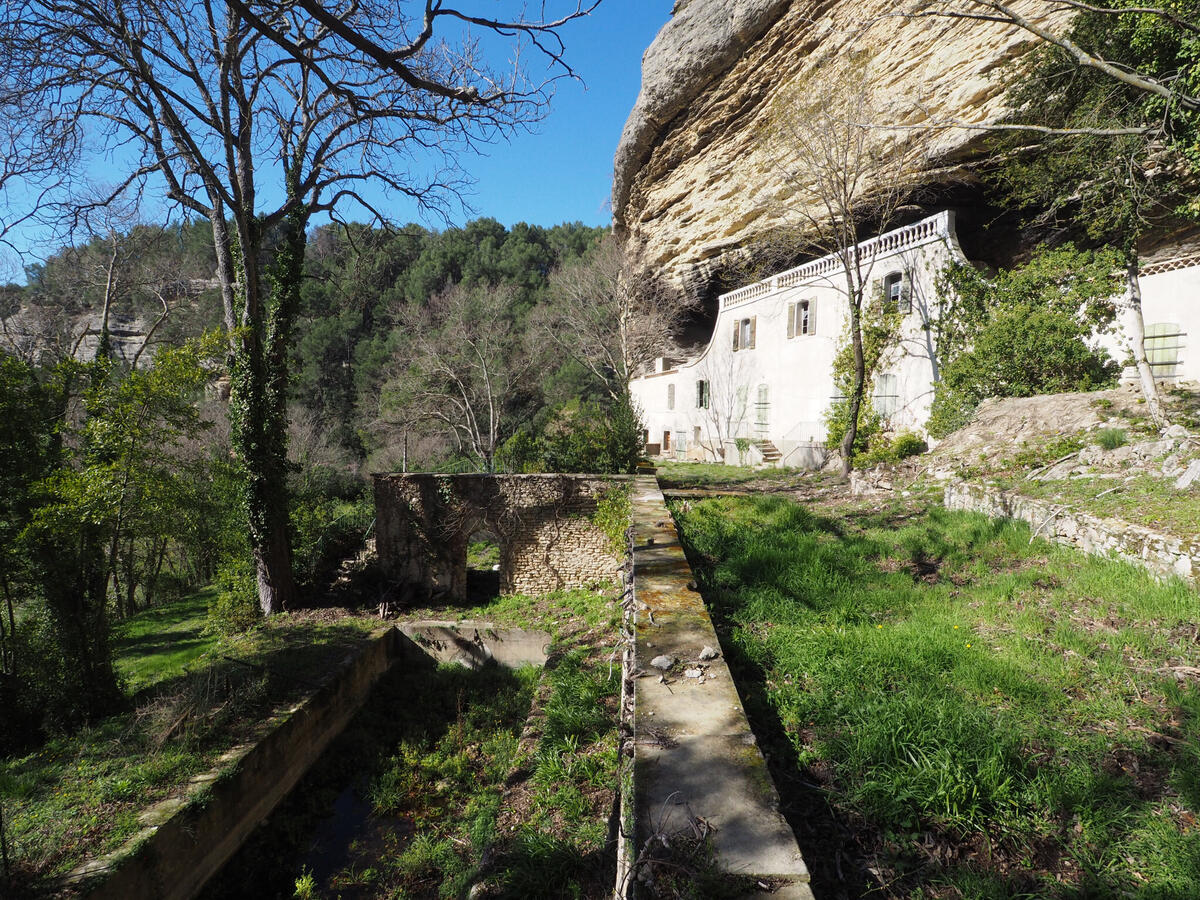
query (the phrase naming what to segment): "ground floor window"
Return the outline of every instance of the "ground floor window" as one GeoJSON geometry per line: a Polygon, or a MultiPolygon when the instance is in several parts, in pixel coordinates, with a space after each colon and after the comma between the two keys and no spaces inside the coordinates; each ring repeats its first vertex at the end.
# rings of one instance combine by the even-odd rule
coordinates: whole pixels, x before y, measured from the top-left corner
{"type": "Polygon", "coordinates": [[[1155,378],[1173,378],[1179,374],[1180,352],[1183,347],[1186,334],[1177,323],[1154,323],[1146,326],[1144,347],[1149,364],[1155,378]]]}
{"type": "Polygon", "coordinates": [[[884,373],[877,376],[875,385],[874,404],[876,412],[885,419],[890,418],[895,415],[899,407],[899,398],[898,379],[896,375],[884,373]]]}

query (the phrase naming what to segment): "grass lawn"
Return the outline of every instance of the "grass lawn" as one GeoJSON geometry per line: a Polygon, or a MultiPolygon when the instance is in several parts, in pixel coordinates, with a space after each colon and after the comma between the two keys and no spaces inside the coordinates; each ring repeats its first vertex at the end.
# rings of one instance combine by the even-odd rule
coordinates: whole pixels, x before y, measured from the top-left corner
{"type": "Polygon", "coordinates": [[[114,628],[113,645],[116,666],[132,694],[166,679],[182,675],[186,667],[198,659],[218,642],[217,634],[203,634],[208,604],[215,598],[216,588],[210,587],[182,599],[144,611],[114,628]]]}
{"type": "Polygon", "coordinates": [[[82,860],[114,850],[137,830],[137,815],[149,805],[179,789],[189,777],[209,770],[223,752],[262,733],[271,716],[306,696],[347,651],[365,643],[378,620],[343,619],[331,625],[285,614],[240,636],[209,640],[195,631],[199,597],[139,616],[120,638],[120,664],[133,686],[155,685],[141,692],[130,710],[69,734],[54,736],[32,754],[0,758],[0,796],[14,879],[13,896],[22,897],[44,892],[51,878],[69,871],[82,860]],[[178,652],[153,632],[153,621],[188,646],[178,652]]]}
{"type": "Polygon", "coordinates": [[[616,592],[576,590],[535,597],[504,596],[483,605],[406,611],[406,618],[468,618],[545,629],[554,635],[546,668],[468,670],[455,666],[408,666],[384,676],[364,708],[293,793],[206,891],[208,900],[281,896],[464,898],[475,884],[490,898],[609,898],[615,878],[615,859],[608,832],[617,778],[620,664],[608,665],[618,634],[612,625],[618,609],[616,592]]]}
{"type": "Polygon", "coordinates": [[[779,496],[679,501],[673,507],[704,594],[802,844],[819,897],[992,898],[1200,897],[1200,691],[1197,680],[1200,597],[1181,582],[1160,584],[1132,566],[1092,559],[1030,537],[1028,528],[909,501],[802,505],[779,496]]]}
{"type": "Polygon", "coordinates": [[[787,489],[801,483],[809,484],[815,479],[822,478],[806,470],[790,468],[763,468],[668,460],[656,463],[658,480],[663,489],[685,489],[694,488],[768,491],[774,489],[787,489]]]}
{"type": "Polygon", "coordinates": [[[1059,479],[1043,481],[1029,481],[1022,478],[999,480],[999,486],[1027,496],[1069,505],[1074,509],[1100,517],[1115,518],[1181,537],[1193,538],[1200,533],[1200,488],[1196,487],[1181,491],[1174,488],[1173,480],[1157,475],[1141,474],[1128,479],[1059,479]]]}

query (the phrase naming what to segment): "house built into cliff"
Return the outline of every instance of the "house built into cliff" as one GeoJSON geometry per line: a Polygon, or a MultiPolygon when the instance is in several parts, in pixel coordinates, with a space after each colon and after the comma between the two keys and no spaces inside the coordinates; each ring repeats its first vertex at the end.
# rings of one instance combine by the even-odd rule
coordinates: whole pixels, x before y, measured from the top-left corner
{"type": "MultiPolygon", "coordinates": [[[[659,359],[654,368],[631,381],[631,394],[642,413],[648,454],[686,459],[817,467],[827,459],[825,413],[838,397],[833,376],[834,356],[847,337],[848,306],[844,270],[838,257],[830,254],[721,296],[712,338],[699,354],[681,363],[659,359]]],[[[863,304],[887,304],[900,318],[898,339],[880,360],[869,401],[891,429],[921,430],[928,418],[938,372],[933,329],[941,304],[935,288],[938,273],[951,261],[967,261],[956,237],[953,212],[947,211],[865,241],[858,246],[867,287],[863,304]]],[[[1200,334],[1200,255],[1196,256],[1147,264],[1141,280],[1147,351],[1156,375],[1165,382],[1200,378],[1200,355],[1187,352],[1188,334],[1200,334]]],[[[1121,362],[1129,357],[1127,309],[1113,334],[1099,336],[1096,341],[1121,362]]]]}
{"type": "MultiPolygon", "coordinates": [[[[836,396],[832,361],[845,337],[849,309],[844,270],[837,255],[828,255],[721,296],[712,339],[699,355],[675,366],[661,359],[655,369],[631,381],[631,393],[642,412],[649,454],[688,458],[814,466],[823,461],[826,435],[824,415],[836,396]]],[[[955,237],[953,213],[947,211],[865,241],[858,246],[867,288],[864,303],[888,303],[901,317],[898,342],[880,362],[871,403],[895,427],[918,428],[927,420],[937,371],[930,323],[937,317],[937,300],[934,287],[937,274],[950,260],[966,261],[955,237]]]]}

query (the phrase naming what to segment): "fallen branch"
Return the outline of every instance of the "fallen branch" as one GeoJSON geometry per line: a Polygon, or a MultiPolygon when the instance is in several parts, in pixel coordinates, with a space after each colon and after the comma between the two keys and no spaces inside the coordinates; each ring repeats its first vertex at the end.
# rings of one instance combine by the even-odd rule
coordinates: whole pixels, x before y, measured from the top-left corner
{"type": "Polygon", "coordinates": [[[1038,475],[1053,468],[1061,463],[1066,461],[1078,455],[1080,451],[1079,450],[1067,454],[1056,460],[1027,474],[1025,480],[1032,480],[1038,475]]]}

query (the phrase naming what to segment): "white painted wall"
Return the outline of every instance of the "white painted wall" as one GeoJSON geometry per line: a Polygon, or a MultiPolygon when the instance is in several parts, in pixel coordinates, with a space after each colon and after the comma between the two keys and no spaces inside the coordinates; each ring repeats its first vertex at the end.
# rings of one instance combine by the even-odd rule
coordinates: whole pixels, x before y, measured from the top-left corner
{"type": "MultiPolygon", "coordinates": [[[[678,366],[632,380],[631,393],[642,414],[650,444],[662,444],[665,432],[671,432],[670,455],[680,455],[682,437],[687,458],[718,459],[718,447],[736,437],[768,439],[783,453],[782,465],[813,464],[814,446],[825,442],[824,415],[834,395],[832,365],[837,349],[844,340],[848,310],[843,270],[834,257],[825,257],[722,296],[712,340],[698,356],[678,366]],[[788,308],[802,301],[809,301],[814,334],[788,336],[788,308]],[[754,347],[734,350],[733,333],[742,319],[754,320],[754,347]],[[710,408],[697,408],[697,384],[701,379],[710,383],[710,408]],[[760,427],[759,387],[766,387],[765,429],[760,427]],[[667,400],[674,386],[673,409],[667,400]]],[[[920,428],[928,417],[935,371],[927,321],[936,315],[935,277],[950,259],[965,261],[954,234],[952,213],[945,212],[860,244],[864,258],[870,259],[868,302],[875,302],[874,284],[893,272],[910,272],[912,309],[902,323],[899,347],[882,362],[879,372],[897,377],[898,408],[890,420],[892,427],[920,428]]],[[[726,452],[726,462],[738,463],[736,452],[726,452]]]]}
{"type": "MultiPolygon", "coordinates": [[[[1175,325],[1182,336],[1171,343],[1181,344],[1174,376],[1166,381],[1200,380],[1200,259],[1192,258],[1186,260],[1168,261],[1150,265],[1139,280],[1142,294],[1143,319],[1148,332],[1156,325],[1175,325]]],[[[1123,303],[1118,314],[1115,333],[1100,336],[1100,344],[1119,362],[1124,362],[1130,355],[1128,338],[1132,313],[1123,303]]],[[[1130,369],[1124,377],[1136,380],[1136,373],[1130,369]]],[[[1163,374],[1161,367],[1155,374],[1163,374]]]]}

